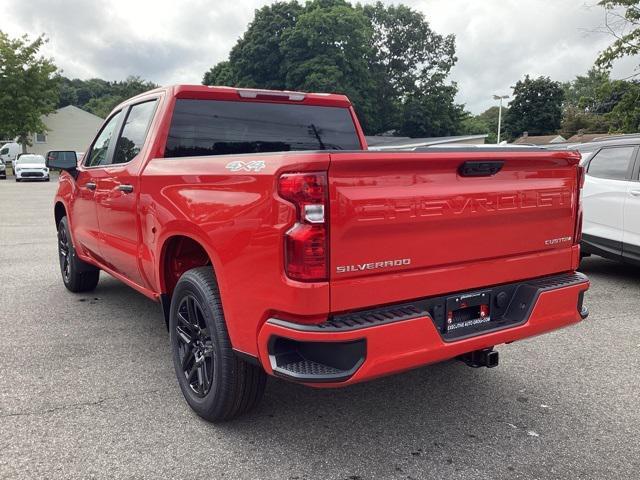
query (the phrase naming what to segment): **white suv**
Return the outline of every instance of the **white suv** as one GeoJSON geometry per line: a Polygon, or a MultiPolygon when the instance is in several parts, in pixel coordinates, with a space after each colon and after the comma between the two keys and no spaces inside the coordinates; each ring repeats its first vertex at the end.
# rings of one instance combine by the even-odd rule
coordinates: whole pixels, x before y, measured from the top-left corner
{"type": "Polygon", "coordinates": [[[576,147],[583,155],[583,165],[587,168],[583,193],[583,204],[584,214],[583,221],[582,252],[587,255],[592,254],[640,265],[640,136],[627,136],[623,138],[606,140],[584,144],[576,147]]]}

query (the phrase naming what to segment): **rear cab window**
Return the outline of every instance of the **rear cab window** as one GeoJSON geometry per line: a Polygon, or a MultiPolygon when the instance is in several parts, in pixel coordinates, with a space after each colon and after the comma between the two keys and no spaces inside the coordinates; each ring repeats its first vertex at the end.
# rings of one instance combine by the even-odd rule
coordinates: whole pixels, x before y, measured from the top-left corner
{"type": "Polygon", "coordinates": [[[244,102],[217,100],[177,99],[175,106],[164,157],[203,156],[313,150],[361,150],[360,142],[350,111],[346,108],[278,103],[244,102]]]}

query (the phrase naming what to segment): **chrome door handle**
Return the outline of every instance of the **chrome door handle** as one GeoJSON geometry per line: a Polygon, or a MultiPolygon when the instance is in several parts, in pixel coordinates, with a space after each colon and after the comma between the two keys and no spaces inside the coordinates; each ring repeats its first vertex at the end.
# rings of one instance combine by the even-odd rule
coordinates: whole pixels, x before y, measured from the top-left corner
{"type": "Polygon", "coordinates": [[[116,189],[125,193],[129,193],[133,192],[134,189],[132,185],[128,184],[117,185],[116,189]]]}
{"type": "Polygon", "coordinates": [[[95,190],[96,188],[96,183],[92,182],[87,182],[85,185],[86,188],[90,190],[95,190]]]}
{"type": "Polygon", "coordinates": [[[640,196],[640,190],[632,190],[630,191],[631,195],[636,196],[640,196]]]}

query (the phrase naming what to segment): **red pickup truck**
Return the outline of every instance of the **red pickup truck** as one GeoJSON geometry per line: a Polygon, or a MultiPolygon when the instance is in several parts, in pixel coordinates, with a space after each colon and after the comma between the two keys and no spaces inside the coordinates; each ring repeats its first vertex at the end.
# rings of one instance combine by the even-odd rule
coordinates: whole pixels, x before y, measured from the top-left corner
{"type": "Polygon", "coordinates": [[[180,85],[150,91],[120,104],[107,119],[80,163],[73,152],[55,151],[46,155],[49,167],[62,169],[54,210],[58,232],[60,269],[65,286],[74,293],[95,289],[101,269],[161,304],[167,323],[178,382],[188,404],[201,416],[212,421],[233,418],[258,404],[268,374],[319,388],[343,386],[457,357],[473,367],[498,365],[498,354],[493,347],[575,324],[588,315],[582,301],[589,279],[576,271],[580,258],[582,172],[578,153],[527,148],[450,148],[408,152],[370,151],[348,98],[337,95],[180,85]]]}

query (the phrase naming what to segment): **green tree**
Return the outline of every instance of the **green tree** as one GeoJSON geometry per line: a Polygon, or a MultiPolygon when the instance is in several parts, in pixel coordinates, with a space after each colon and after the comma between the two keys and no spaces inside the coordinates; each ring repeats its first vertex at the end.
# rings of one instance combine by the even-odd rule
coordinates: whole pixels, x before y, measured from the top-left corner
{"type": "Polygon", "coordinates": [[[125,81],[111,82],[100,79],[81,80],[76,78],[72,80],[61,76],[60,83],[60,94],[58,108],[69,105],[73,105],[95,114],[103,118],[107,116],[114,107],[123,101],[134,96],[157,87],[154,83],[146,81],[136,76],[130,76],[125,81]]]}
{"type": "Polygon", "coordinates": [[[571,105],[567,105],[564,109],[560,132],[566,139],[578,133],[607,133],[610,129],[610,123],[606,116],[600,114],[592,113],[581,108],[571,105]]]}
{"type": "MultiPolygon", "coordinates": [[[[445,80],[457,60],[455,56],[455,39],[454,35],[442,36],[433,31],[423,14],[404,5],[388,6],[378,3],[362,7],[373,28],[372,46],[373,50],[369,62],[369,70],[374,75],[375,88],[368,94],[369,98],[374,98],[376,109],[369,123],[374,131],[381,132],[397,129],[406,131],[408,127],[405,122],[413,123],[406,115],[409,111],[414,119],[419,104],[427,108],[420,116],[437,115],[441,112],[436,103],[441,100],[440,106],[444,116],[450,115],[452,110],[456,110],[453,104],[453,97],[446,95],[440,98],[421,99],[427,89],[441,88],[446,90],[445,80]]],[[[457,93],[456,85],[447,85],[454,88],[457,93]]],[[[459,128],[458,121],[455,128],[459,128]]]]}
{"type": "Polygon", "coordinates": [[[617,80],[612,82],[607,86],[603,88],[601,93],[603,97],[616,98],[615,104],[608,113],[603,114],[610,126],[610,131],[621,133],[637,133],[640,129],[640,81],[631,81],[617,80]]]}
{"type": "MultiPolygon", "coordinates": [[[[478,115],[473,115],[468,112],[466,117],[462,122],[460,133],[463,134],[489,134],[485,142],[493,144],[497,142],[497,131],[498,125],[499,107],[493,106],[478,115]]],[[[502,112],[503,120],[509,108],[503,107],[502,112]]],[[[505,128],[503,124],[501,128],[505,128]]]]}
{"type": "Polygon", "coordinates": [[[39,51],[46,41],[44,35],[31,40],[26,36],[14,39],[9,38],[6,34],[0,31],[0,131],[12,138],[18,137],[25,153],[30,141],[30,133],[46,131],[42,116],[54,111],[58,100],[58,84],[57,69],[52,61],[39,55],[39,51]]]}
{"type": "Polygon", "coordinates": [[[231,86],[236,86],[240,83],[237,79],[237,74],[229,61],[224,61],[219,63],[206,72],[203,78],[203,84],[206,85],[231,86]]]}
{"type": "Polygon", "coordinates": [[[613,98],[608,88],[611,82],[608,72],[592,68],[584,75],[579,75],[572,81],[563,83],[562,87],[564,92],[563,111],[561,126],[561,133],[566,138],[579,133],[605,133],[609,131],[610,125],[604,114],[608,113],[618,100],[613,98]]]}
{"type": "Polygon", "coordinates": [[[303,10],[302,6],[295,1],[278,2],[260,9],[256,11],[254,19],[243,36],[231,50],[229,60],[228,79],[236,79],[235,85],[243,87],[257,87],[271,89],[285,89],[284,54],[282,50],[283,37],[287,31],[293,28],[303,10]]]}
{"type": "Polygon", "coordinates": [[[598,4],[605,8],[605,31],[615,38],[614,42],[600,54],[596,60],[596,66],[600,68],[607,69],[611,68],[615,60],[627,56],[632,56],[640,54],[640,0],[601,0],[598,4]],[[618,13],[621,8],[624,10],[623,14],[618,13]]]}
{"type": "Polygon", "coordinates": [[[464,112],[466,113],[465,117],[462,121],[460,134],[467,134],[471,135],[476,134],[488,134],[490,129],[486,121],[485,121],[478,115],[474,115],[468,112],[464,112]]]}
{"type": "Polygon", "coordinates": [[[562,113],[562,103],[565,96],[560,82],[553,81],[548,77],[539,77],[533,80],[527,75],[524,79],[517,82],[513,89],[513,99],[509,104],[509,109],[505,117],[505,129],[509,137],[513,139],[520,135],[525,131],[532,135],[542,135],[555,133],[561,127],[562,113]]]}
{"type": "Polygon", "coordinates": [[[605,113],[601,110],[606,107],[602,105],[602,99],[600,93],[602,87],[610,82],[609,72],[591,68],[586,75],[579,75],[572,81],[563,83],[564,99],[564,103],[565,107],[573,107],[594,113],[605,113]]]}
{"type": "Polygon", "coordinates": [[[448,86],[437,83],[433,85],[426,85],[424,91],[409,97],[403,105],[402,120],[398,133],[403,136],[418,137],[430,137],[447,136],[459,133],[465,115],[463,106],[455,103],[454,99],[457,89],[455,84],[448,86]]]}
{"type": "Polygon", "coordinates": [[[219,63],[205,74],[203,83],[265,88],[345,93],[350,97],[367,133],[394,132],[418,132],[422,134],[455,133],[460,127],[462,107],[455,104],[456,84],[447,84],[446,79],[456,60],[454,36],[440,36],[432,30],[422,14],[403,5],[386,7],[381,3],[355,7],[345,0],[312,0],[303,6],[294,0],[272,4],[259,9],[244,35],[232,49],[228,60],[219,63]]]}
{"type": "Polygon", "coordinates": [[[368,122],[373,116],[373,99],[367,96],[366,92],[373,90],[373,80],[367,61],[371,54],[370,44],[372,32],[371,26],[364,15],[342,0],[317,0],[309,3],[294,25],[282,34],[281,49],[283,60],[284,83],[286,88],[307,91],[321,91],[340,92],[349,96],[362,119],[364,127],[368,129],[368,122]]]}

